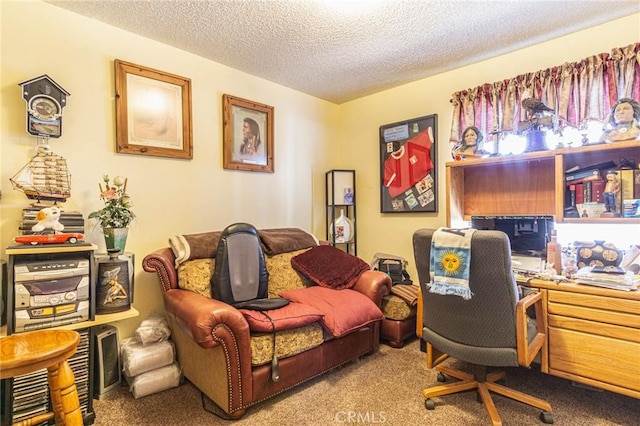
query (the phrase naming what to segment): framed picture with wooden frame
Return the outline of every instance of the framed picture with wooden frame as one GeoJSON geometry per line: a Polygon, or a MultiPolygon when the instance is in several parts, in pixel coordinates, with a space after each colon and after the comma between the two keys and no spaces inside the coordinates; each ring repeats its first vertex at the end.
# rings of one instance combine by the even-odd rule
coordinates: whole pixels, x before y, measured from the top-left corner
{"type": "Polygon", "coordinates": [[[437,212],[437,175],[436,171],[437,121],[437,114],[422,117],[380,126],[380,164],[381,192],[380,196],[382,213],[400,213],[437,212]]]}
{"type": "Polygon", "coordinates": [[[192,124],[192,100],[190,79],[119,60],[115,60],[116,118],[116,152],[120,153],[167,157],[182,159],[193,159],[192,124]]]}
{"type": "Polygon", "coordinates": [[[223,98],[223,167],[227,169],[274,173],[274,107],[248,100],[225,94],[223,98]]]}

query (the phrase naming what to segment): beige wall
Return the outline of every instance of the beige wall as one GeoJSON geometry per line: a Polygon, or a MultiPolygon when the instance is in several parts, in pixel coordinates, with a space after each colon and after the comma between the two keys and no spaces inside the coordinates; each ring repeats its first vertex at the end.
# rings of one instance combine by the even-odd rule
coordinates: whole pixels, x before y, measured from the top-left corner
{"type": "MultiPolygon", "coordinates": [[[[141,270],[140,262],[144,255],[167,244],[169,235],[218,230],[233,222],[246,221],[260,228],[295,226],[324,236],[323,201],[324,175],[334,157],[329,145],[337,140],[338,106],[184,52],[80,16],[42,2],[11,2],[1,1],[1,50],[0,187],[2,191],[0,244],[2,259],[17,232],[22,209],[29,204],[23,194],[12,189],[9,179],[34,155],[35,138],[25,132],[25,104],[18,84],[46,73],[71,94],[63,111],[63,137],[51,142],[52,149],[66,158],[72,175],[72,195],[64,208],[81,211],[86,215],[102,206],[98,196],[98,184],[103,174],[126,176],[137,217],[130,232],[127,249],[137,255],[135,304],[141,313],[140,319],[119,323],[122,338],[130,335],[141,319],[153,312],[162,312],[162,302],[156,277],[141,270]],[[190,161],[115,153],[114,75],[113,59],[119,59],[190,78],[192,83],[194,159],[190,161]],[[222,168],[222,94],[229,94],[275,106],[275,174],[229,171],[222,168]]],[[[100,230],[86,227],[89,240],[104,248],[100,230]]]]}
{"type": "MultiPolygon", "coordinates": [[[[451,160],[449,141],[452,107],[449,101],[453,93],[468,88],[573,61],[578,61],[588,56],[640,41],[640,13],[492,59],[484,61],[346,103],[340,106],[340,133],[344,142],[344,150],[341,167],[356,168],[358,204],[358,255],[368,261],[376,251],[400,255],[410,261],[409,272],[415,282],[416,278],[411,239],[415,230],[424,227],[437,227],[445,225],[445,163],[451,160]],[[437,145],[438,213],[415,213],[381,214],[379,205],[380,193],[379,126],[437,113],[437,145]]],[[[636,242],[640,241],[640,233],[637,226],[631,232],[636,234],[636,242]]],[[[591,233],[591,229],[583,237],[591,233]]]]}
{"type": "MultiPolygon", "coordinates": [[[[40,2],[0,2],[1,21],[0,116],[0,186],[3,196],[0,206],[1,256],[16,234],[21,211],[28,204],[23,194],[12,190],[9,180],[33,155],[35,138],[25,132],[25,105],[17,84],[46,73],[71,94],[64,112],[63,137],[50,145],[67,159],[72,175],[72,197],[65,207],[82,211],[85,215],[100,207],[97,185],[103,174],[127,176],[137,218],[132,228],[127,249],[137,254],[135,306],[142,312],[140,318],[119,323],[121,338],[131,335],[143,317],[163,309],[156,277],[141,271],[140,259],[152,250],[166,246],[169,235],[220,229],[234,221],[246,221],[261,227],[297,226],[324,236],[324,172],[331,168],[357,169],[358,254],[368,262],[377,250],[400,255],[410,260],[410,274],[416,279],[410,235],[419,227],[444,225],[445,196],[444,163],[450,159],[448,141],[451,116],[450,96],[454,91],[581,58],[640,40],[640,15],[635,15],[536,46],[379,93],[338,106],[141,37],[40,2]],[[193,161],[115,154],[114,80],[113,59],[121,59],[192,79],[194,157],[193,161]],[[438,114],[438,214],[380,214],[379,205],[380,189],[378,139],[378,126],[430,114],[438,114]],[[275,174],[227,171],[222,169],[221,97],[226,93],[275,106],[275,174]]],[[[104,247],[99,230],[86,229],[90,241],[104,247]]]]}

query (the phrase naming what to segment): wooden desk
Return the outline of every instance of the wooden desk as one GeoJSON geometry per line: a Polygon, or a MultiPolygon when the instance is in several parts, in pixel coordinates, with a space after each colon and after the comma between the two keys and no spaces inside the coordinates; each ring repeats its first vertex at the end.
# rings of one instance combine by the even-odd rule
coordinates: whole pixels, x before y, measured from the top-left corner
{"type": "Polygon", "coordinates": [[[640,320],[640,291],[628,292],[572,283],[557,283],[535,279],[520,283],[543,292],[544,310],[548,323],[546,354],[543,354],[541,368],[542,372],[636,398],[640,398],[640,320]]]}

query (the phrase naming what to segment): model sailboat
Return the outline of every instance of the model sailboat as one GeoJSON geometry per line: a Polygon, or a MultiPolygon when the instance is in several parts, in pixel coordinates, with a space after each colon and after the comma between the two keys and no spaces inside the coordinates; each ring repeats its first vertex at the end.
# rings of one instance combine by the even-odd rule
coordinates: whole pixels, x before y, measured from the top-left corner
{"type": "Polygon", "coordinates": [[[37,152],[26,165],[22,167],[18,173],[10,179],[15,190],[21,191],[30,199],[40,201],[52,201],[55,203],[61,203],[66,201],[70,196],[70,175],[68,171],[66,160],[61,156],[53,152],[48,145],[42,144],[37,147],[37,152]]]}

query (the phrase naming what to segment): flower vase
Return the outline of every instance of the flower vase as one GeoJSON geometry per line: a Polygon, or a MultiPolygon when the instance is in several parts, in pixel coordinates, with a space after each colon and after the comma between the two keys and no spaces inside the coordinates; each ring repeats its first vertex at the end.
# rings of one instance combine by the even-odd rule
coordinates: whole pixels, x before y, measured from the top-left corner
{"type": "Polygon", "coordinates": [[[341,209],[341,214],[335,221],[330,230],[330,231],[335,243],[347,243],[351,241],[352,237],[353,222],[346,215],[345,217],[344,209],[341,209]]]}
{"type": "Polygon", "coordinates": [[[108,250],[113,249],[118,249],[120,254],[124,253],[125,248],[128,234],[128,228],[103,228],[103,232],[107,251],[108,250]]]}

